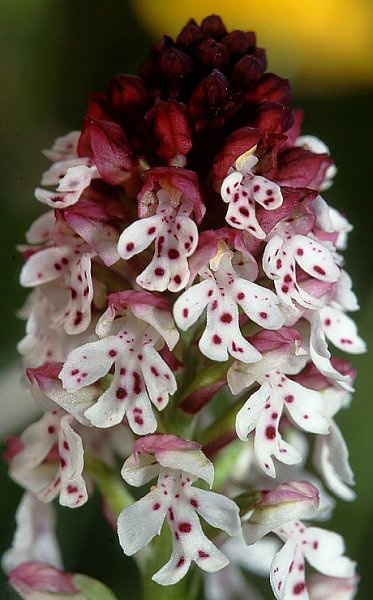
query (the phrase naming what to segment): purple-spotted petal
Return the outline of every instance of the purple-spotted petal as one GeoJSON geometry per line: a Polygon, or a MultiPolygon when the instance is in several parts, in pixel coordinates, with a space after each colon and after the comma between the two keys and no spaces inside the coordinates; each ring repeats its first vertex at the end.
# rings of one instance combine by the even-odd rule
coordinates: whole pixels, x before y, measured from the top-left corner
{"type": "Polygon", "coordinates": [[[357,326],[353,320],[343,312],[335,308],[328,306],[320,310],[320,316],[326,337],[339,349],[352,354],[358,354],[366,352],[366,345],[363,339],[357,334],[357,326]]]}
{"type": "Polygon", "coordinates": [[[309,600],[309,597],[305,582],[304,563],[304,559],[302,554],[293,540],[288,540],[282,548],[277,554],[272,562],[270,570],[270,581],[273,593],[274,593],[276,600],[290,600],[299,598],[302,600],[309,600]]]}
{"type": "Polygon", "coordinates": [[[166,503],[161,496],[158,489],[154,489],[141,499],[126,508],[120,513],[117,526],[118,530],[119,541],[125,554],[130,556],[134,554],[139,550],[150,543],[153,538],[160,533],[168,507],[166,503]]]}

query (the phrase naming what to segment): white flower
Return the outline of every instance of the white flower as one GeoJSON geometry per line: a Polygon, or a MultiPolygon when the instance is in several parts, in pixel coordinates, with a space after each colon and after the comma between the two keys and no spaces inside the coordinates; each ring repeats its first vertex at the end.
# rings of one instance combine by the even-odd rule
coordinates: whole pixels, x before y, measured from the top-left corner
{"type": "Polygon", "coordinates": [[[205,535],[200,524],[198,515],[214,527],[224,530],[230,535],[234,535],[240,528],[239,510],[234,502],[223,495],[193,487],[193,482],[200,478],[212,485],[214,473],[212,464],[199,449],[199,445],[170,435],[158,436],[139,439],[139,451],[147,455],[138,457],[138,452],[135,444],[135,453],[123,464],[122,475],[127,482],[133,485],[140,486],[158,476],[157,484],[145,497],[123,510],[118,519],[118,534],[121,545],[126,555],[132,555],[148,544],[161,529],[166,518],[172,533],[173,552],[169,561],[153,576],[153,580],[162,585],[174,584],[186,574],[192,561],[205,571],[215,572],[226,566],[229,561],[225,556],[205,535]]]}
{"type": "Polygon", "coordinates": [[[274,293],[266,288],[240,277],[232,264],[233,253],[222,246],[219,250],[218,255],[209,262],[215,273],[206,267],[198,271],[202,278],[201,282],[192,286],[177,299],[174,306],[174,316],[178,327],[184,331],[194,324],[207,306],[207,322],[206,327],[199,342],[199,347],[202,353],[212,360],[223,361],[228,360],[228,353],[235,358],[243,362],[253,362],[259,359],[261,355],[241,334],[239,323],[239,306],[251,320],[267,329],[279,329],[283,323],[283,316],[277,305],[278,301],[274,293]]]}
{"type": "Polygon", "coordinates": [[[221,194],[223,201],[230,204],[225,218],[228,224],[237,229],[242,229],[259,239],[263,239],[267,236],[260,226],[256,218],[255,211],[255,202],[259,203],[265,210],[272,210],[278,208],[283,203],[283,198],[280,187],[278,185],[264,177],[255,175],[253,171],[258,159],[253,153],[257,147],[255,147],[242,155],[235,161],[235,165],[230,169],[221,186],[221,194]]]}
{"type": "Polygon", "coordinates": [[[190,216],[194,208],[193,203],[187,199],[176,189],[166,190],[162,189],[157,192],[158,202],[156,214],[136,221],[123,231],[118,242],[118,251],[120,256],[127,260],[146,249],[155,239],[155,251],[152,259],[144,271],[137,276],[136,281],[143,289],[162,291],[168,289],[173,292],[177,292],[185,287],[189,279],[190,273],[187,259],[194,253],[198,243],[198,231],[197,226],[190,216]]]}
{"type": "Polygon", "coordinates": [[[42,185],[51,186],[56,186],[56,193],[42,188],[36,188],[35,192],[35,196],[39,201],[52,207],[60,209],[65,208],[74,204],[79,200],[83,192],[90,184],[93,178],[100,178],[99,172],[91,159],[77,156],[77,143],[80,132],[72,132],[61,138],[57,138],[51,150],[44,151],[45,155],[55,163],[43,174],[42,185]]]}
{"type": "Polygon", "coordinates": [[[32,494],[27,492],[23,496],[17,509],[15,517],[17,526],[11,548],[2,556],[2,567],[8,573],[20,565],[26,563],[34,561],[43,562],[58,568],[62,568],[62,562],[58,545],[54,529],[55,523],[55,512],[52,504],[45,505],[41,502],[32,494]]]}
{"type": "Polygon", "coordinates": [[[111,366],[115,365],[114,375],[108,388],[98,399],[96,403],[85,411],[85,417],[94,425],[100,427],[109,427],[120,423],[126,414],[132,431],[140,435],[154,432],[158,426],[150,403],[152,403],[161,411],[168,404],[169,395],[176,391],[176,381],[173,373],[158,352],[166,342],[171,350],[177,342],[179,335],[175,328],[167,303],[146,292],[127,291],[109,295],[109,307],[97,324],[96,331],[100,339],[75,348],[69,355],[59,376],[65,389],[69,392],[74,392],[97,381],[109,373],[111,366]]]}
{"type": "Polygon", "coordinates": [[[10,476],[19,484],[34,494],[43,502],[49,502],[59,495],[60,504],[71,508],[80,506],[86,502],[88,498],[86,487],[82,474],[84,463],[83,457],[84,453],[81,437],[73,428],[74,418],[59,409],[46,412],[39,421],[29,426],[23,433],[20,439],[23,448],[12,457],[10,464],[10,476]]]}

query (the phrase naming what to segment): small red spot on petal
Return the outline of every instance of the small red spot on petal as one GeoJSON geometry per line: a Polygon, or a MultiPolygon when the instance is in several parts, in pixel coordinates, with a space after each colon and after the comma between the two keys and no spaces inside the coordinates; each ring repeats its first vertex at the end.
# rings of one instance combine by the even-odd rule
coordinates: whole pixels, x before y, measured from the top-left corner
{"type": "Polygon", "coordinates": [[[321,275],[325,275],[326,273],[324,269],[317,265],[313,267],[313,270],[319,274],[321,275]]]}
{"type": "Polygon", "coordinates": [[[265,436],[266,434],[267,439],[274,439],[276,436],[276,431],[275,427],[271,426],[268,426],[265,431],[265,436]]]}
{"type": "Polygon", "coordinates": [[[294,596],[295,595],[300,595],[305,589],[305,585],[302,581],[301,583],[296,584],[293,589],[294,596]]]}
{"type": "Polygon", "coordinates": [[[285,395],[284,401],[288,403],[292,403],[294,400],[294,396],[292,395],[287,395],[286,397],[285,395]]]}
{"type": "Polygon", "coordinates": [[[228,324],[231,323],[232,319],[232,315],[229,313],[224,313],[221,317],[221,321],[228,324]]]}
{"type": "Polygon", "coordinates": [[[183,523],[179,523],[178,528],[180,532],[185,533],[189,533],[191,530],[192,529],[192,525],[188,522],[181,522],[183,523]]]}
{"type": "Polygon", "coordinates": [[[108,352],[109,357],[113,357],[117,356],[117,351],[116,351],[113,349],[108,352]]]}
{"type": "Polygon", "coordinates": [[[168,258],[172,260],[178,259],[180,255],[178,250],[173,248],[172,248],[168,250],[168,258]]]}
{"type": "Polygon", "coordinates": [[[158,510],[160,507],[161,506],[160,503],[155,503],[153,506],[153,510],[158,510]]]}
{"type": "Polygon", "coordinates": [[[127,244],[126,249],[128,252],[132,251],[134,247],[134,244],[135,243],[131,242],[127,244]]]}
{"type": "Polygon", "coordinates": [[[218,345],[221,344],[222,340],[221,337],[215,334],[213,337],[213,340],[214,344],[218,345]]]}
{"type": "Polygon", "coordinates": [[[49,426],[48,428],[48,432],[49,434],[53,434],[55,431],[55,427],[53,426],[49,426]]]}

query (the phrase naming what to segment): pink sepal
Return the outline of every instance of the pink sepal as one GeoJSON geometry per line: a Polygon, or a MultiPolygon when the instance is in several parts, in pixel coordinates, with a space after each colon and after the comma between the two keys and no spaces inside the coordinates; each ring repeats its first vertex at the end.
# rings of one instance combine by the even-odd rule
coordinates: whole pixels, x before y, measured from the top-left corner
{"type": "Polygon", "coordinates": [[[259,129],[248,127],[243,127],[232,133],[227,139],[223,147],[217,154],[214,164],[214,172],[219,179],[224,179],[228,171],[233,165],[236,160],[243,154],[258,144],[262,136],[262,134],[259,129]]]}
{"type": "Polygon", "coordinates": [[[300,346],[302,341],[301,335],[294,329],[284,327],[276,331],[262,330],[253,336],[249,338],[250,343],[261,353],[277,350],[282,350],[284,354],[288,353],[291,347],[294,343],[298,346],[300,346]]]}
{"type": "Polygon", "coordinates": [[[9,573],[9,582],[17,589],[21,590],[25,587],[34,591],[41,592],[45,592],[71,594],[79,593],[80,590],[75,586],[71,574],[64,572],[45,563],[33,562],[28,562],[21,565],[9,573]]]}
{"type": "Polygon", "coordinates": [[[155,434],[151,435],[145,436],[137,440],[134,444],[134,450],[133,454],[137,462],[138,460],[138,454],[148,455],[149,454],[153,454],[157,458],[158,455],[168,451],[183,450],[200,449],[201,445],[194,441],[191,441],[180,438],[172,434],[155,434]]]}
{"type": "Polygon", "coordinates": [[[272,506],[280,504],[284,502],[293,502],[297,501],[304,502],[310,502],[317,508],[319,504],[319,492],[315,486],[306,481],[295,481],[281,484],[275,488],[269,491],[263,492],[264,495],[257,506],[272,506]]]}
{"type": "Polygon", "coordinates": [[[314,200],[317,196],[317,191],[299,187],[295,188],[283,186],[281,184],[281,192],[284,199],[282,205],[276,209],[269,211],[260,206],[256,212],[256,217],[262,229],[268,234],[275,226],[279,222],[289,216],[292,211],[301,203],[308,204],[314,200]]]}
{"type": "Polygon", "coordinates": [[[90,118],[86,117],[78,147],[79,154],[83,151],[87,156],[92,157],[102,178],[109,183],[113,185],[119,185],[126,181],[131,177],[134,166],[131,147],[128,142],[127,137],[121,126],[115,122],[98,118],[90,118]]]}
{"type": "Polygon", "coordinates": [[[133,290],[123,290],[125,291],[115,292],[108,295],[108,306],[117,310],[122,310],[128,306],[142,305],[151,306],[162,311],[171,312],[172,308],[168,301],[165,298],[157,296],[149,292],[143,291],[138,292],[133,290]]]}
{"type": "Polygon", "coordinates": [[[294,187],[307,187],[313,189],[319,189],[325,178],[326,171],[334,162],[325,154],[316,154],[300,147],[294,147],[286,150],[278,156],[278,166],[276,178],[276,182],[281,185],[286,185],[294,187]]]}

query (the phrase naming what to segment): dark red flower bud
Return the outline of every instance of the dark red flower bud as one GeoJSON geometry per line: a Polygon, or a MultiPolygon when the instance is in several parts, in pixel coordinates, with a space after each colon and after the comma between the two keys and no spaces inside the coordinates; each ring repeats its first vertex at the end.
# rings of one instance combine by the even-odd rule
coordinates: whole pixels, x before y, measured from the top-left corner
{"type": "Polygon", "coordinates": [[[259,104],[259,103],[271,101],[272,102],[281,102],[287,104],[291,102],[291,91],[289,81],[271,73],[267,73],[262,78],[260,82],[256,85],[254,89],[247,93],[245,96],[248,101],[259,104]]]}
{"type": "Polygon", "coordinates": [[[241,56],[246,53],[251,52],[255,49],[256,43],[256,37],[254,32],[244,32],[239,30],[235,30],[227,34],[221,41],[227,48],[232,56],[240,55],[241,56]]]}
{"type": "Polygon", "coordinates": [[[183,29],[181,31],[176,39],[177,46],[187,50],[191,49],[204,40],[204,36],[200,28],[194,19],[190,19],[183,29]]]}
{"type": "Polygon", "coordinates": [[[245,91],[251,87],[262,77],[264,70],[262,63],[255,55],[245,55],[237,62],[233,69],[232,78],[233,85],[243,91],[245,91]]]}
{"type": "Polygon", "coordinates": [[[209,119],[213,120],[223,116],[224,111],[224,107],[230,95],[230,86],[228,80],[218,69],[214,69],[213,72],[200,82],[196,87],[193,92],[189,102],[189,111],[192,117],[196,122],[196,127],[197,131],[203,125],[205,120],[209,119]]]}
{"type": "Polygon", "coordinates": [[[278,156],[278,166],[276,178],[276,182],[282,185],[286,185],[296,187],[307,187],[318,190],[325,177],[326,170],[334,162],[325,154],[315,154],[303,148],[294,147],[284,151],[278,156]]]}
{"type": "Polygon", "coordinates": [[[102,178],[109,183],[113,185],[118,185],[126,181],[131,175],[132,170],[134,166],[131,149],[128,142],[126,135],[120,125],[112,121],[96,120],[86,117],[84,123],[82,133],[78,145],[78,154],[81,156],[88,156],[93,158],[102,178]]]}
{"type": "Polygon", "coordinates": [[[224,145],[217,155],[214,164],[214,170],[216,175],[219,179],[223,179],[226,175],[229,168],[233,165],[237,158],[247,151],[255,146],[259,141],[261,137],[261,133],[258,129],[247,127],[236,130],[228,137],[224,145]]]}
{"type": "Polygon", "coordinates": [[[269,133],[281,133],[290,129],[294,122],[294,116],[291,108],[279,103],[269,102],[259,106],[258,116],[255,122],[256,127],[269,133]]]}
{"type": "Polygon", "coordinates": [[[217,40],[224,36],[227,32],[222,20],[220,16],[213,14],[203,19],[201,25],[201,29],[203,33],[206,37],[211,37],[217,40]]]}
{"type": "Polygon", "coordinates": [[[166,77],[171,87],[178,85],[186,80],[193,71],[193,64],[189,56],[183,52],[175,48],[169,48],[160,56],[160,70],[166,77]]]}
{"type": "Polygon", "coordinates": [[[198,47],[195,52],[195,57],[198,61],[203,67],[213,69],[213,68],[222,69],[226,66],[230,58],[229,52],[225,45],[221,43],[219,43],[212,39],[208,39],[201,43],[198,47]]]}
{"type": "Polygon", "coordinates": [[[277,157],[281,146],[286,140],[286,136],[280,133],[273,133],[265,134],[263,131],[263,141],[259,142],[257,149],[255,153],[259,160],[259,161],[255,168],[255,173],[270,179],[275,179],[277,170],[277,157]]]}
{"type": "Polygon", "coordinates": [[[151,134],[151,138],[154,142],[157,155],[165,160],[170,161],[178,155],[186,155],[192,147],[192,134],[189,123],[187,109],[185,105],[169,98],[166,102],[160,102],[145,116],[148,121],[151,134]]]}
{"type": "Polygon", "coordinates": [[[139,112],[143,112],[145,108],[149,105],[150,100],[148,91],[143,81],[137,76],[122,74],[118,74],[113,77],[109,83],[108,88],[108,94],[110,98],[112,107],[119,116],[131,116],[139,112]]]}

